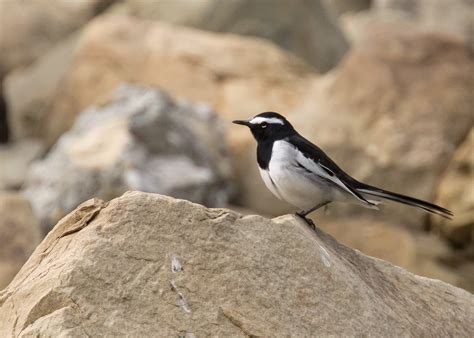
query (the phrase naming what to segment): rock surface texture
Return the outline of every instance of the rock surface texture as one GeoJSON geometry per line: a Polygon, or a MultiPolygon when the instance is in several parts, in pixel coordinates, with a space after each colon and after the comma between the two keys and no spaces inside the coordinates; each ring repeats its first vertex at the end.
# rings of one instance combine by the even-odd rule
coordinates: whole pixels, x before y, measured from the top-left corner
{"type": "MultiPolygon", "coordinates": [[[[33,213],[28,201],[19,194],[14,192],[0,192],[0,289],[6,287],[28,258],[41,240],[41,233],[38,221],[33,213]]],[[[0,315],[0,317],[0,323],[2,320],[0,315]]]]}
{"type": "Polygon", "coordinates": [[[112,102],[102,107],[94,107],[82,113],[71,130],[64,134],[44,159],[33,164],[25,182],[24,193],[31,202],[36,213],[40,218],[44,229],[48,230],[62,217],[84,201],[95,196],[108,199],[118,196],[127,190],[137,190],[161,193],[211,206],[222,206],[226,204],[230,194],[231,166],[224,136],[224,127],[207,105],[190,104],[185,101],[175,101],[163,92],[153,89],[128,85],[119,88],[112,102]]]}
{"type": "Polygon", "coordinates": [[[327,335],[346,336],[361,335],[384,336],[469,336],[474,330],[474,296],[465,291],[435,280],[419,277],[379,260],[365,256],[340,244],[321,231],[313,232],[292,215],[271,220],[256,216],[242,216],[226,209],[207,209],[189,202],[152,194],[132,192],[106,203],[99,200],[90,200],[60,221],[39,246],[12,282],[0,295],[0,336],[114,336],[126,334],[132,336],[302,336],[327,335]]]}

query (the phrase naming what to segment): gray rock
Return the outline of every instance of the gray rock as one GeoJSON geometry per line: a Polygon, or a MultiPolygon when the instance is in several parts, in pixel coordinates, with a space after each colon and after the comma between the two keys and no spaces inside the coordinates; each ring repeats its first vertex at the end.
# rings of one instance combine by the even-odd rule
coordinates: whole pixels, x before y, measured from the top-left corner
{"type": "Polygon", "coordinates": [[[229,184],[231,170],[224,138],[223,127],[215,115],[207,106],[174,101],[163,92],[147,88],[125,85],[118,89],[115,100],[104,107],[91,108],[82,113],[71,130],[63,135],[45,159],[34,164],[28,176],[24,191],[42,222],[43,227],[47,229],[83,201],[95,196],[110,199],[129,189],[156,192],[185,199],[211,206],[223,206],[227,201],[230,193],[229,184]]]}
{"type": "Polygon", "coordinates": [[[474,330],[474,296],[465,291],[436,280],[420,277],[380,260],[371,258],[340,244],[322,231],[313,232],[300,220],[290,215],[271,220],[256,216],[244,216],[225,209],[209,209],[189,202],[152,194],[133,192],[107,203],[97,200],[88,201],[61,221],[39,246],[12,282],[0,295],[0,336],[97,336],[170,337],[185,336],[206,337],[291,336],[298,337],[321,336],[445,336],[468,337],[474,330]]]}
{"type": "Polygon", "coordinates": [[[321,72],[325,72],[337,65],[339,61],[348,49],[349,45],[341,32],[332,16],[328,14],[320,0],[228,0],[224,1],[212,0],[196,1],[192,2],[184,0],[166,1],[147,1],[127,0],[127,6],[131,14],[141,17],[169,22],[217,32],[223,32],[262,37],[273,41],[283,48],[292,52],[308,62],[321,72]]]}

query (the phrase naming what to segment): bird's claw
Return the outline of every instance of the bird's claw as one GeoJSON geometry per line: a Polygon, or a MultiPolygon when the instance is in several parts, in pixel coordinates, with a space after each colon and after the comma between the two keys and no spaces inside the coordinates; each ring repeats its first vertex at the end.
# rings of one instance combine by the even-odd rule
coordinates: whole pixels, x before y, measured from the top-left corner
{"type": "Polygon", "coordinates": [[[310,219],[308,218],[303,214],[297,212],[296,215],[301,218],[306,222],[308,226],[312,228],[313,231],[316,231],[316,226],[314,222],[310,219]]]}

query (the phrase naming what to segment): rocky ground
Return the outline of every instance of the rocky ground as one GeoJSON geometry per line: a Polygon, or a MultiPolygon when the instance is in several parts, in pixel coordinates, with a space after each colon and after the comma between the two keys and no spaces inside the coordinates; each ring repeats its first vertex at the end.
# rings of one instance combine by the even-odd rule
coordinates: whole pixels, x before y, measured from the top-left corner
{"type": "Polygon", "coordinates": [[[39,246],[13,281],[0,295],[0,336],[116,336],[125,333],[136,336],[194,336],[252,337],[267,336],[356,336],[369,333],[376,336],[468,336],[474,329],[474,296],[468,292],[439,281],[417,276],[383,261],[369,257],[342,245],[320,230],[314,232],[296,216],[284,216],[271,220],[258,216],[243,216],[227,209],[208,209],[200,205],[155,194],[130,192],[107,203],[97,199],[87,201],[62,220],[39,246]]]}
{"type": "MultiPolygon", "coordinates": [[[[130,190],[153,192],[188,200],[210,207],[229,207],[249,215],[279,216],[295,210],[272,196],[262,184],[255,162],[255,143],[248,131],[231,125],[230,121],[270,110],[285,114],[299,131],[320,146],[354,177],[371,184],[438,203],[456,213],[451,222],[399,205],[385,205],[379,213],[352,206],[331,205],[313,216],[318,226],[344,244],[428,278],[435,278],[474,292],[474,129],[474,31],[473,3],[468,0],[405,1],[368,0],[228,0],[176,1],[90,0],[73,4],[58,0],[4,0],[0,2],[0,272],[0,289],[6,287],[47,232],[81,203],[95,197],[108,201],[130,190]]],[[[50,314],[36,297],[43,291],[40,285],[24,310],[7,329],[38,333],[50,314]]],[[[231,306],[229,318],[217,311],[221,333],[246,331],[260,336],[266,330],[257,323],[251,323],[231,306]]],[[[75,308],[69,310],[70,300],[60,293],[53,308],[71,320],[69,330],[81,330],[75,308]]],[[[354,307],[362,317],[374,312],[381,295],[368,283],[366,299],[354,307]],[[375,302],[362,311],[371,299],[375,302]]],[[[408,292],[427,292],[425,302],[441,284],[396,272],[423,285],[408,292]]],[[[172,332],[215,332],[190,323],[189,318],[180,325],[169,322],[172,332]]],[[[394,332],[417,332],[408,321],[393,313],[394,332]]],[[[279,308],[263,302],[254,308],[271,314],[263,320],[279,318],[279,308]]],[[[285,262],[305,271],[304,276],[322,272],[323,266],[307,272],[300,262],[285,262]]],[[[302,334],[323,323],[301,321],[302,334]]],[[[251,223],[258,228],[277,227],[270,220],[251,223]]],[[[334,327],[321,333],[348,334],[344,329],[334,327]]],[[[51,316],[51,326],[61,328],[59,319],[51,316]]],[[[289,217],[278,222],[298,227],[289,217]]],[[[282,280],[275,288],[293,286],[282,280]]],[[[373,333],[385,334],[375,323],[373,333]]],[[[282,246],[292,252],[291,242],[282,246]]],[[[313,311],[309,302],[304,311],[313,311]]],[[[306,283],[303,277],[294,283],[306,283]]]]}

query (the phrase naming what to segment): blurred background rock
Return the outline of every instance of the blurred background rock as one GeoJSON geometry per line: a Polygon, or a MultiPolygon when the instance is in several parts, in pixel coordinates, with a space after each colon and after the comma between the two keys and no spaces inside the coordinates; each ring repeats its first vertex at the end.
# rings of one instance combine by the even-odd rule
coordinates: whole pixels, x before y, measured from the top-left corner
{"type": "Polygon", "coordinates": [[[274,198],[262,184],[255,162],[255,144],[247,131],[230,126],[229,121],[272,109],[286,115],[302,133],[326,150],[341,166],[357,178],[382,187],[439,203],[455,212],[454,221],[445,221],[396,204],[387,206],[377,213],[357,208],[334,205],[314,216],[317,223],[339,240],[370,255],[385,259],[419,274],[440,279],[474,291],[474,156],[473,143],[474,105],[474,2],[470,0],[257,0],[90,0],[72,1],[50,0],[1,0],[0,7],[0,227],[2,243],[14,243],[1,248],[0,273],[4,287],[44,234],[60,217],[93,196],[110,199],[132,189],[163,193],[212,206],[232,206],[240,211],[275,216],[294,210],[274,198]]]}
{"type": "Polygon", "coordinates": [[[27,175],[23,190],[40,220],[44,231],[48,231],[63,217],[85,200],[95,197],[110,199],[129,190],[156,192],[211,206],[225,206],[228,202],[231,190],[230,182],[231,170],[228,149],[222,141],[225,137],[223,125],[206,105],[193,105],[186,102],[175,102],[162,91],[129,85],[119,87],[111,103],[100,107],[88,109],[79,115],[72,128],[64,133],[44,158],[34,163],[27,175]]]}

